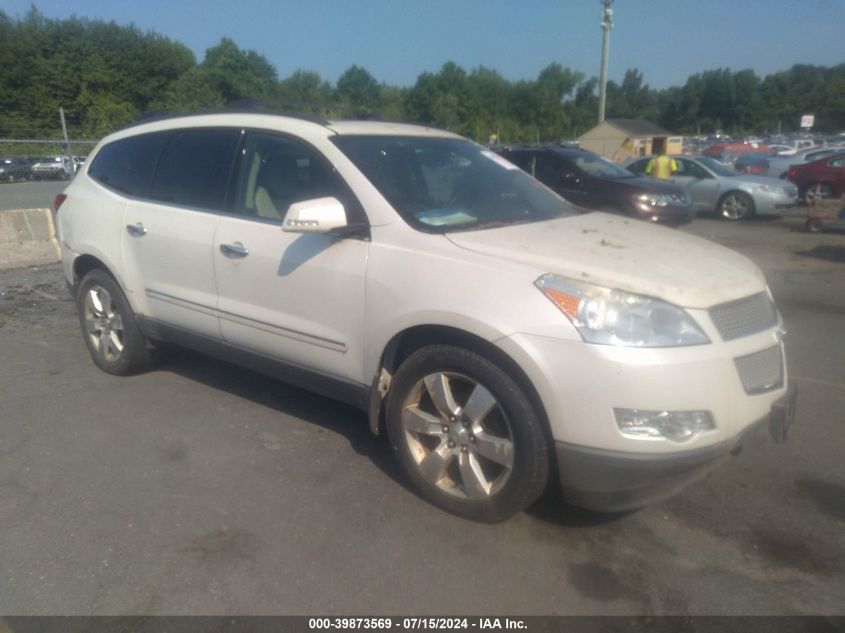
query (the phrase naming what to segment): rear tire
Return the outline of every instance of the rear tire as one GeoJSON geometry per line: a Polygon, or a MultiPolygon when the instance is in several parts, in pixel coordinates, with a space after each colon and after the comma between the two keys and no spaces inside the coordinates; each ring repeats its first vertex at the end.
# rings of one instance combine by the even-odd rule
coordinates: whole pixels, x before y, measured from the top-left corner
{"type": "Polygon", "coordinates": [[[150,348],[146,339],[140,331],[130,306],[118,284],[108,273],[100,269],[95,269],[86,274],[80,285],[77,301],[78,315],[83,338],[94,362],[101,370],[114,375],[128,375],[140,372],[150,367],[154,361],[154,350],[150,348]]]}
{"type": "Polygon", "coordinates": [[[831,198],[833,194],[831,186],[825,183],[812,183],[805,189],[803,197],[805,202],[809,205],[813,204],[816,200],[831,198]]]}
{"type": "Polygon", "coordinates": [[[395,374],[387,400],[386,419],[389,440],[407,476],[424,497],[444,511],[484,523],[502,521],[525,509],[541,495],[547,485],[549,468],[549,450],[540,418],[523,391],[503,370],[484,357],[464,349],[446,345],[433,345],[418,350],[405,360],[395,374]]]}

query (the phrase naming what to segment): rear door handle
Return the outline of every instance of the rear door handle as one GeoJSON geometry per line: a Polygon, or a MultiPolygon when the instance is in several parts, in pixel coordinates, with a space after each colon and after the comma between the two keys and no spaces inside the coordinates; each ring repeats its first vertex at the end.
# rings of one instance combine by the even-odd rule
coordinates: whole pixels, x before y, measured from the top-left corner
{"type": "Polygon", "coordinates": [[[127,225],[126,228],[129,234],[134,237],[141,237],[147,234],[147,230],[140,221],[139,223],[127,225]]]}
{"type": "Polygon", "coordinates": [[[240,243],[235,243],[231,244],[221,244],[219,248],[224,255],[231,258],[241,258],[245,257],[249,254],[249,250],[240,243]]]}

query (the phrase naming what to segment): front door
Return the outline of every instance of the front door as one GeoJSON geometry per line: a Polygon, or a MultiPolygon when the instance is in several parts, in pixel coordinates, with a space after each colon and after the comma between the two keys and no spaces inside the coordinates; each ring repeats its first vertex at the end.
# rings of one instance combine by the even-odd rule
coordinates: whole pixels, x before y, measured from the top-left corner
{"type": "Polygon", "coordinates": [[[678,165],[678,171],[672,175],[672,179],[686,188],[692,200],[695,210],[709,212],[714,210],[719,198],[721,189],[719,181],[703,168],[694,162],[683,158],[675,158],[678,165]]]}
{"type": "Polygon", "coordinates": [[[338,175],[316,150],[299,140],[274,133],[247,132],[230,214],[221,217],[214,236],[213,258],[218,292],[218,310],[222,335],[228,343],[290,363],[356,382],[363,382],[363,335],[364,285],[368,243],[362,239],[282,232],[281,224],[288,207],[294,202],[334,195],[344,204],[350,222],[362,222],[360,206],[338,175]]]}

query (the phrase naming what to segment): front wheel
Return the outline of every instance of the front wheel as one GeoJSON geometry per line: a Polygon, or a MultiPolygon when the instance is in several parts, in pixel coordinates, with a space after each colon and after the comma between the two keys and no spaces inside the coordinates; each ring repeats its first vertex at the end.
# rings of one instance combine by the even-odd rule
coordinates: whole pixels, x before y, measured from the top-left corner
{"type": "Polygon", "coordinates": [[[522,389],[499,367],[484,357],[464,349],[445,345],[433,345],[414,352],[396,371],[387,404],[387,429],[391,445],[408,477],[425,498],[444,510],[470,519],[487,522],[502,521],[523,510],[539,497],[546,487],[549,467],[548,448],[540,419],[522,389]]]}
{"type": "Polygon", "coordinates": [[[90,354],[96,365],[105,372],[116,375],[126,375],[136,373],[149,367],[154,359],[153,354],[138,326],[128,301],[114,278],[103,270],[95,269],[88,273],[81,282],[77,301],[78,315],[83,337],[90,354]]]}
{"type": "Polygon", "coordinates": [[[732,221],[736,221],[746,219],[750,217],[754,214],[754,203],[752,197],[745,193],[740,191],[733,191],[724,195],[720,200],[717,209],[720,215],[724,218],[732,221]]]}

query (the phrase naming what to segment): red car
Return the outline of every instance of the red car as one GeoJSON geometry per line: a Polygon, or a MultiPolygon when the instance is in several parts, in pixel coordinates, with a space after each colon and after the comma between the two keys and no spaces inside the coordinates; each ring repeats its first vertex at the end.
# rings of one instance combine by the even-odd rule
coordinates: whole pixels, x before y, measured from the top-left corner
{"type": "Polygon", "coordinates": [[[812,162],[790,166],[786,177],[796,185],[802,198],[809,203],[816,197],[827,198],[845,196],[845,151],[812,162]]]}
{"type": "Polygon", "coordinates": [[[770,146],[760,143],[731,142],[718,144],[712,146],[703,152],[703,155],[713,157],[726,163],[732,163],[739,157],[750,152],[768,154],[775,153],[770,146]]]}

